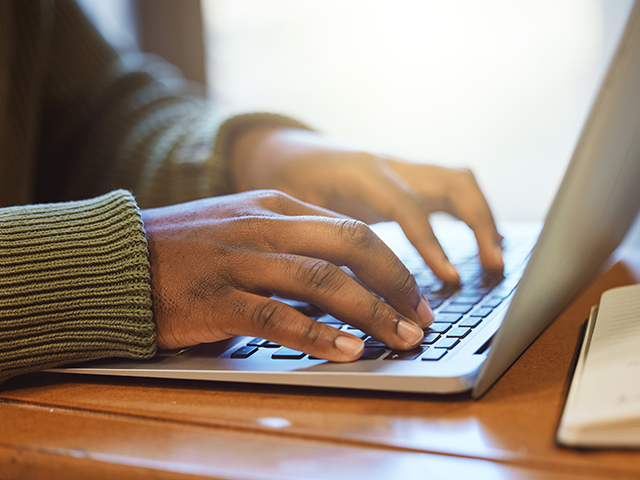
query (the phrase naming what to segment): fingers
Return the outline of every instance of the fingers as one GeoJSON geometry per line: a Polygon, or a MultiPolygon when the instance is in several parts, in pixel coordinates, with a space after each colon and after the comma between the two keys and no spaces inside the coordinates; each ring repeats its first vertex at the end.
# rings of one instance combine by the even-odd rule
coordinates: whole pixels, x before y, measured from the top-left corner
{"type": "Polygon", "coordinates": [[[377,185],[372,188],[368,185],[368,191],[375,192],[375,199],[382,208],[387,208],[388,217],[398,222],[409,239],[435,274],[444,281],[455,283],[459,282],[459,276],[443,251],[428,222],[428,214],[433,211],[444,211],[453,215],[466,223],[473,231],[478,244],[480,259],[485,269],[501,271],[504,267],[501,244],[502,238],[498,232],[489,206],[472,173],[466,169],[453,169],[424,165],[411,164],[380,158],[377,163],[377,185]]]}
{"type": "MultiPolygon", "coordinates": [[[[340,215],[334,212],[302,202],[281,192],[269,191],[260,194],[259,201],[261,207],[270,218],[271,224],[268,228],[264,228],[264,214],[259,215],[260,211],[254,213],[253,226],[246,224],[248,232],[259,232],[255,240],[273,252],[294,254],[326,260],[334,264],[348,266],[363,283],[385,299],[399,312],[422,325],[426,328],[433,320],[433,313],[421,295],[414,278],[393,252],[366,224],[340,215]]],[[[248,217],[242,217],[245,223],[253,221],[248,217]]]]}
{"type": "Polygon", "coordinates": [[[293,217],[300,216],[319,216],[337,218],[346,218],[343,214],[302,201],[287,194],[276,190],[261,190],[263,191],[253,192],[254,201],[260,205],[260,212],[265,214],[265,211],[293,217]]]}
{"type": "MultiPolygon", "coordinates": [[[[338,219],[318,217],[298,217],[289,219],[281,219],[266,239],[273,252],[286,252],[291,254],[323,260],[332,264],[348,266],[365,285],[386,300],[400,314],[426,328],[433,320],[433,314],[421,294],[413,276],[385,243],[364,223],[350,219],[338,219]]],[[[337,302],[339,297],[347,296],[341,291],[331,300],[337,302]]],[[[328,270],[316,273],[321,276],[334,273],[328,270]]],[[[320,267],[315,270],[320,270],[325,267],[320,267]]]]}
{"type": "Polygon", "coordinates": [[[453,284],[460,284],[460,275],[447,257],[443,249],[433,231],[429,223],[424,217],[424,212],[414,204],[409,203],[410,199],[406,199],[407,207],[402,211],[396,213],[394,219],[399,223],[408,239],[413,245],[436,276],[446,283],[453,284]]]}
{"type": "Polygon", "coordinates": [[[411,348],[421,340],[423,333],[417,322],[426,327],[434,319],[413,277],[388,247],[364,224],[305,204],[282,194],[240,195],[189,203],[143,212],[150,256],[154,318],[159,344],[162,348],[175,348],[223,339],[236,334],[261,336],[292,348],[335,361],[352,360],[360,354],[361,342],[324,324],[318,324],[291,308],[267,297],[270,292],[310,300],[398,349],[411,348]],[[381,301],[336,266],[347,265],[373,291],[387,299],[388,305],[381,301]]]}
{"type": "Polygon", "coordinates": [[[477,241],[480,259],[485,269],[490,270],[503,271],[504,263],[502,255],[502,241],[503,237],[499,234],[489,206],[477,183],[475,178],[470,170],[462,170],[457,173],[456,183],[451,190],[451,200],[456,216],[469,225],[473,231],[477,241]]]}
{"type": "Polygon", "coordinates": [[[374,184],[364,186],[362,195],[368,198],[379,211],[385,212],[386,217],[399,223],[408,239],[413,245],[436,276],[446,283],[460,283],[460,276],[447,257],[428,221],[428,212],[425,207],[424,200],[418,192],[394,172],[379,162],[378,167],[368,181],[374,184]],[[370,194],[375,191],[375,195],[370,194]]]}
{"type": "MultiPolygon", "coordinates": [[[[246,305],[244,317],[236,318],[228,330],[231,335],[237,334],[248,335],[264,338],[292,349],[304,352],[312,356],[338,362],[346,362],[358,359],[363,352],[364,344],[362,340],[355,336],[309,318],[287,305],[278,301],[238,291],[235,303],[241,302],[246,305]]],[[[398,339],[389,342],[389,347],[406,350],[415,347],[422,339],[422,330],[411,321],[395,316],[396,320],[390,324],[394,331],[393,335],[398,339]],[[402,335],[412,337],[410,342],[402,341],[402,335]]]]}
{"type": "Polygon", "coordinates": [[[380,300],[334,264],[324,260],[294,255],[273,255],[254,260],[255,268],[262,273],[253,286],[257,291],[267,290],[284,297],[307,301],[316,305],[326,312],[348,324],[355,326],[393,348],[402,350],[412,348],[422,340],[423,328],[427,328],[433,321],[433,315],[419,311],[417,324],[400,314],[393,308],[380,300]]]}
{"type": "Polygon", "coordinates": [[[244,316],[234,319],[234,323],[228,330],[231,335],[248,335],[264,338],[292,349],[302,351],[312,356],[338,362],[344,362],[353,361],[359,358],[364,348],[364,344],[361,339],[309,318],[287,305],[278,301],[244,292],[236,291],[237,298],[235,302],[241,302],[246,305],[244,316]]]}

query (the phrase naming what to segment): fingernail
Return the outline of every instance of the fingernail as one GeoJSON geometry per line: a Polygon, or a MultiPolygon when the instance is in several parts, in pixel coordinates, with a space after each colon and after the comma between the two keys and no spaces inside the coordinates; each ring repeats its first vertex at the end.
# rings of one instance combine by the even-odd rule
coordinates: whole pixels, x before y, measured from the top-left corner
{"type": "Polygon", "coordinates": [[[424,296],[422,297],[417,308],[417,314],[420,321],[423,326],[428,326],[432,324],[434,320],[434,314],[427,301],[424,296]]]}
{"type": "Polygon", "coordinates": [[[359,356],[364,348],[364,344],[361,340],[354,337],[348,336],[340,335],[335,338],[334,343],[335,347],[343,354],[349,357],[354,357],[359,356]]]}
{"type": "Polygon", "coordinates": [[[424,335],[422,329],[413,323],[411,323],[406,320],[402,318],[399,318],[397,324],[397,334],[403,341],[409,345],[414,345],[420,342],[424,335]]]}

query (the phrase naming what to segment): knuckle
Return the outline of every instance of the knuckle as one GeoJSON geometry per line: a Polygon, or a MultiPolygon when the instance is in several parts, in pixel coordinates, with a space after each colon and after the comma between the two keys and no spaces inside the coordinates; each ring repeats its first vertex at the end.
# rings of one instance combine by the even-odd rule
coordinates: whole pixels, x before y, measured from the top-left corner
{"type": "Polygon", "coordinates": [[[383,303],[374,297],[369,304],[369,325],[372,326],[382,323],[384,319],[388,318],[388,313],[383,303]]]}
{"type": "Polygon", "coordinates": [[[364,223],[360,221],[352,219],[346,219],[341,222],[341,238],[350,246],[357,248],[363,248],[369,246],[375,240],[376,236],[374,232],[364,223]]]}
{"type": "Polygon", "coordinates": [[[233,233],[240,235],[240,238],[251,237],[251,235],[256,233],[260,226],[262,219],[255,216],[255,212],[238,212],[230,223],[233,228],[233,233]]]}
{"type": "Polygon", "coordinates": [[[335,285],[338,276],[340,271],[335,265],[323,260],[313,260],[313,261],[303,263],[298,272],[298,280],[303,284],[314,289],[328,289],[331,285],[335,285]]]}
{"type": "Polygon", "coordinates": [[[255,307],[251,315],[251,322],[260,332],[266,332],[274,330],[282,320],[285,314],[284,310],[286,307],[273,301],[268,301],[255,307]]]}
{"type": "Polygon", "coordinates": [[[366,323],[368,331],[381,333],[382,332],[388,332],[389,326],[395,324],[397,319],[393,309],[386,303],[374,297],[364,305],[363,311],[369,315],[366,323]]]}
{"type": "Polygon", "coordinates": [[[260,198],[260,202],[263,207],[267,209],[272,210],[278,211],[289,203],[292,199],[290,196],[281,191],[273,189],[261,191],[260,198]]]}
{"type": "Polygon", "coordinates": [[[401,216],[404,213],[408,212],[415,217],[422,219],[425,214],[425,200],[417,194],[409,193],[403,196],[402,201],[392,204],[391,208],[393,208],[396,218],[401,216]]]}
{"type": "Polygon", "coordinates": [[[308,346],[312,346],[318,343],[322,336],[322,325],[314,321],[310,321],[307,325],[304,334],[301,338],[304,338],[305,344],[308,346]]]}
{"type": "Polygon", "coordinates": [[[398,275],[397,280],[396,286],[396,290],[402,298],[410,298],[415,296],[419,296],[419,291],[417,283],[414,277],[408,270],[404,269],[403,275],[398,275]]]}
{"type": "Polygon", "coordinates": [[[462,183],[466,185],[473,185],[477,184],[475,176],[472,171],[468,168],[461,168],[459,169],[458,170],[459,174],[459,178],[462,183]]]}

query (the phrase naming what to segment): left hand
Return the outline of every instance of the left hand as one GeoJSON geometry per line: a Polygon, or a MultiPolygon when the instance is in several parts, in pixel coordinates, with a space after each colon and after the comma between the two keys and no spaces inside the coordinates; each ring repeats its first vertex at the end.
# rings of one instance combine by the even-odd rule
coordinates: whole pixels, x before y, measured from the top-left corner
{"type": "Polygon", "coordinates": [[[446,256],[429,223],[429,214],[438,211],[446,212],[463,221],[473,230],[478,244],[480,260],[486,270],[501,271],[504,266],[501,246],[502,236],[498,233],[490,208],[472,173],[466,169],[454,169],[431,165],[411,163],[388,157],[375,155],[334,144],[314,132],[296,129],[255,129],[240,136],[235,145],[232,158],[234,178],[239,191],[268,188],[280,190],[306,202],[339,212],[369,223],[381,221],[396,221],[437,277],[447,283],[460,283],[459,275],[446,256]]]}
{"type": "Polygon", "coordinates": [[[156,328],[158,346],[163,349],[171,349],[229,338],[234,335],[261,337],[320,358],[340,362],[357,360],[365,346],[360,338],[307,317],[293,308],[269,297],[274,294],[312,303],[331,315],[373,336],[394,349],[405,350],[416,347],[423,338],[423,330],[431,324],[433,316],[412,275],[387,246],[363,223],[300,201],[281,192],[261,190],[217,197],[142,211],[149,253],[153,317],[156,328]],[[337,266],[348,266],[363,283],[358,283],[337,266]],[[384,299],[384,303],[372,291],[384,299]]]}

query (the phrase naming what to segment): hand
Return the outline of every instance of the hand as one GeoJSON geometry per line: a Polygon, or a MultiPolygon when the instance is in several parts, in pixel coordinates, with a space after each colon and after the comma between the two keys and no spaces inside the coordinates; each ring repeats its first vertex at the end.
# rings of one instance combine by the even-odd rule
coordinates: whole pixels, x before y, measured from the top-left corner
{"type": "Polygon", "coordinates": [[[486,270],[501,271],[504,267],[501,244],[502,236],[498,233],[489,207],[472,173],[465,169],[452,169],[430,165],[410,163],[391,158],[373,155],[334,144],[312,132],[294,129],[263,130],[251,130],[238,139],[233,156],[234,178],[239,189],[276,188],[306,202],[334,210],[369,223],[380,221],[397,221],[435,275],[447,283],[459,283],[460,277],[446,256],[429,223],[429,214],[438,211],[446,212],[467,223],[474,233],[478,244],[480,260],[486,270]]]}
{"type": "Polygon", "coordinates": [[[433,314],[419,291],[414,278],[385,244],[363,223],[300,201],[280,192],[256,191],[142,211],[149,248],[154,319],[159,348],[171,349],[243,335],[261,337],[317,357],[340,362],[358,359],[364,347],[362,340],[307,317],[285,304],[268,297],[273,294],[313,303],[332,315],[372,335],[395,349],[410,349],[420,343],[424,329],[433,321],[433,314]],[[370,288],[389,303],[384,303],[339,268],[347,265],[370,288]]]}

